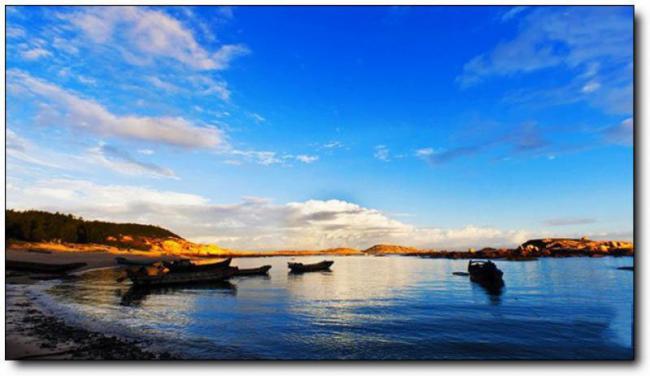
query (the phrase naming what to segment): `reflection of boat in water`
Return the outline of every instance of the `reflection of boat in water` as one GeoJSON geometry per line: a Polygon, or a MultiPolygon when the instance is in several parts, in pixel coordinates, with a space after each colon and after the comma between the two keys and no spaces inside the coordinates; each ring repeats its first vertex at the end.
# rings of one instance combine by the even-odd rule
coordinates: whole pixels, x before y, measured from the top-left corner
{"type": "Polygon", "coordinates": [[[120,304],[127,306],[138,305],[150,295],[169,295],[186,290],[217,290],[221,293],[229,295],[237,295],[237,289],[236,285],[224,280],[221,281],[200,283],[180,284],[157,286],[147,286],[133,285],[123,294],[121,296],[120,304]]]}
{"type": "Polygon", "coordinates": [[[236,273],[235,272],[235,276],[248,276],[263,275],[267,275],[272,266],[270,265],[265,265],[263,266],[258,268],[242,269],[238,269],[236,273]]]}
{"type": "Polygon", "coordinates": [[[497,268],[496,264],[490,261],[478,261],[470,260],[468,264],[468,270],[471,281],[480,284],[490,292],[498,293],[504,285],[503,277],[503,272],[497,268]]]}
{"type": "Polygon", "coordinates": [[[6,269],[9,270],[21,271],[37,273],[62,274],[78,269],[87,265],[87,263],[80,262],[78,263],[54,264],[31,262],[18,261],[6,260],[6,269]]]}
{"type": "Polygon", "coordinates": [[[290,262],[288,264],[289,269],[293,273],[300,273],[318,271],[323,271],[328,270],[334,262],[326,260],[321,262],[313,264],[294,263],[290,262]]]}

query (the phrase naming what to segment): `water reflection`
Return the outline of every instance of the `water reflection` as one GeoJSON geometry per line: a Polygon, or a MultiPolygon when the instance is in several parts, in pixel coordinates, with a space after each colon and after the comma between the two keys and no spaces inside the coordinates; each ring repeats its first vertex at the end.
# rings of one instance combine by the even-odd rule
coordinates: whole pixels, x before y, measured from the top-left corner
{"type": "MultiPolygon", "coordinates": [[[[634,273],[615,269],[630,264],[630,258],[609,258],[541,259],[535,262],[497,262],[507,287],[495,293],[471,282],[468,276],[454,276],[453,272],[467,270],[467,260],[423,259],[408,257],[387,256],[383,257],[335,257],[331,271],[288,275],[287,258],[235,259],[232,264],[244,269],[271,263],[270,276],[234,277],[227,286],[196,286],[178,287],[141,292],[130,289],[128,283],[115,283],[116,271],[89,272],[76,281],[64,281],[49,291],[65,306],[106,327],[121,326],[138,336],[151,333],[166,338],[157,342],[197,358],[344,359],[443,359],[580,358],[584,359],[625,358],[631,357],[633,282],[634,273]]],[[[296,260],[307,264],[323,260],[315,257],[296,260]]]]}
{"type": "Polygon", "coordinates": [[[181,284],[166,286],[155,286],[151,287],[143,286],[138,286],[132,285],[127,291],[122,294],[120,289],[116,291],[120,297],[120,304],[124,306],[140,306],[147,297],[151,295],[165,295],[180,294],[198,290],[218,290],[223,293],[230,295],[235,296],[237,292],[237,286],[228,281],[220,281],[216,282],[209,282],[197,284],[181,284]]]}

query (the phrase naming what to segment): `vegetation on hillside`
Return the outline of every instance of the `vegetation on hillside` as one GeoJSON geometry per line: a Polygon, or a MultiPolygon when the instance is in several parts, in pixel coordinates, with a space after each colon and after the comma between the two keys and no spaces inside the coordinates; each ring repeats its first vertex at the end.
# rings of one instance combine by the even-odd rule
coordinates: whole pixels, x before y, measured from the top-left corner
{"type": "Polygon", "coordinates": [[[180,238],[179,236],[158,226],[129,223],[115,223],[100,221],[88,221],[70,214],[54,213],[32,210],[24,211],[6,210],[5,214],[6,220],[6,238],[11,239],[34,242],[55,241],[74,243],[116,244],[125,237],[138,238],[144,237],[155,238],[180,238]]]}

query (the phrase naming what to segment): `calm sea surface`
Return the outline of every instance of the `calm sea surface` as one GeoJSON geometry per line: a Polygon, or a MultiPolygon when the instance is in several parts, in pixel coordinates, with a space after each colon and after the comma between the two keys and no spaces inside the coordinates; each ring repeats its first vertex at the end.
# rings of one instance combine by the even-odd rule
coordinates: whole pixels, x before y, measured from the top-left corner
{"type": "MultiPolygon", "coordinates": [[[[130,290],[128,282],[116,283],[117,270],[103,270],[86,273],[78,281],[45,282],[38,297],[54,311],[89,327],[142,339],[156,350],[169,350],[190,358],[229,359],[257,358],[276,359],[626,359],[632,358],[633,308],[633,272],[616,269],[634,264],[632,258],[584,258],[542,259],[532,262],[495,262],[503,272],[506,286],[501,295],[494,297],[466,277],[451,275],[455,271],[465,271],[467,261],[393,256],[392,257],[327,257],[335,261],[331,271],[289,276],[286,265],[288,257],[234,259],[233,266],[252,267],[267,264],[274,265],[268,277],[235,278],[225,284],[155,290],[143,295],[130,290]]],[[[315,262],[323,259],[304,257],[299,262],[315,262]]]]}

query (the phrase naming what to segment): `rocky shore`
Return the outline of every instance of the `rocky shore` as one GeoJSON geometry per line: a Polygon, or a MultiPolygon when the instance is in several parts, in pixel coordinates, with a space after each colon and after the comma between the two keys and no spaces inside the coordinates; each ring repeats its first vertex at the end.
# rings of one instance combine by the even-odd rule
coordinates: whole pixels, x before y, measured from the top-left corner
{"type": "Polygon", "coordinates": [[[580,239],[553,238],[537,239],[530,240],[525,242],[515,249],[503,248],[498,249],[492,248],[485,248],[478,250],[471,249],[467,251],[460,252],[454,251],[432,251],[425,254],[419,253],[414,254],[422,257],[431,258],[469,259],[474,258],[497,259],[506,259],[516,261],[523,261],[540,257],[594,257],[617,256],[634,256],[634,247],[632,243],[620,241],[595,241],[584,237],[580,239]]]}
{"type": "Polygon", "coordinates": [[[37,276],[26,274],[11,273],[7,274],[5,319],[6,337],[6,345],[5,360],[71,360],[75,359],[92,360],[140,360],[175,359],[174,355],[167,353],[157,353],[144,349],[141,344],[114,336],[104,334],[69,325],[62,320],[49,314],[35,303],[26,292],[29,286],[37,276]]]}

